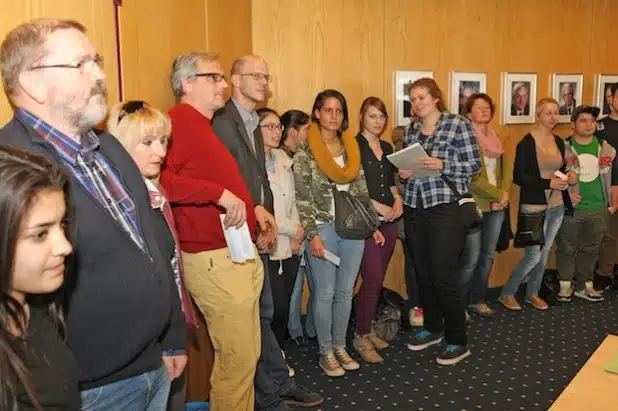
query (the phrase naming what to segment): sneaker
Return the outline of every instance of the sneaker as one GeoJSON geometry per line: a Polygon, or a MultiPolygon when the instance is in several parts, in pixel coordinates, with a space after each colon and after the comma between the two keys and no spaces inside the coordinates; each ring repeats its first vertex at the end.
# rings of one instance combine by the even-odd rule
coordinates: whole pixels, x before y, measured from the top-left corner
{"type": "Polygon", "coordinates": [[[295,385],[294,389],[288,391],[283,394],[282,397],[288,406],[289,405],[299,407],[314,407],[319,405],[323,403],[324,401],[323,397],[318,393],[312,392],[299,385],[295,385]]]}
{"type": "Polygon", "coordinates": [[[560,281],[560,289],[557,296],[557,300],[561,302],[570,302],[573,294],[573,290],[571,285],[571,281],[560,281]]]}
{"type": "Polygon", "coordinates": [[[604,298],[602,294],[594,289],[591,282],[587,282],[585,288],[574,292],[574,295],[579,298],[592,302],[600,302],[604,300],[604,298]]]}
{"type": "Polygon", "coordinates": [[[355,350],[361,357],[364,362],[375,364],[376,363],[381,363],[385,360],[377,352],[369,337],[370,333],[366,335],[355,335],[353,346],[355,350]]]}
{"type": "Polygon", "coordinates": [[[330,377],[339,377],[345,375],[345,370],[341,366],[334,354],[331,353],[327,355],[320,355],[318,361],[320,366],[323,370],[326,375],[330,377]]]}
{"type": "Polygon", "coordinates": [[[471,353],[467,346],[455,345],[448,344],[445,348],[443,352],[439,354],[436,360],[438,364],[443,365],[452,365],[456,364],[467,357],[471,355],[471,353]]]}
{"type": "Polygon", "coordinates": [[[525,301],[529,304],[533,306],[535,308],[542,311],[547,310],[549,307],[547,303],[541,298],[537,295],[536,295],[532,297],[527,297],[525,301]]]}
{"type": "Polygon", "coordinates": [[[418,307],[413,307],[409,312],[409,321],[411,326],[416,327],[422,327],[423,325],[423,309],[418,307]]]}
{"type": "Polygon", "coordinates": [[[494,310],[488,306],[489,305],[485,303],[481,303],[479,304],[474,304],[470,306],[471,311],[476,314],[480,316],[486,317],[490,317],[494,315],[495,314],[495,310],[494,310]]]}
{"type": "Polygon", "coordinates": [[[443,339],[442,335],[438,333],[432,333],[426,330],[422,330],[413,337],[411,342],[407,346],[409,350],[416,351],[420,351],[434,345],[441,343],[443,339]]]}
{"type": "Polygon", "coordinates": [[[302,347],[307,345],[307,341],[304,335],[303,335],[296,337],[292,337],[291,340],[297,347],[302,347]]]}
{"type": "Polygon", "coordinates": [[[360,364],[352,358],[350,357],[345,348],[338,348],[340,349],[335,349],[334,354],[341,367],[345,370],[348,371],[358,370],[360,368],[360,364]]]}
{"type": "Polygon", "coordinates": [[[371,330],[373,331],[367,336],[375,349],[381,350],[389,347],[391,345],[390,344],[378,336],[376,335],[375,331],[371,330]]]}
{"type": "Polygon", "coordinates": [[[502,295],[499,297],[499,301],[506,309],[514,311],[518,311],[523,310],[521,306],[515,298],[514,296],[506,296],[502,295]]]}

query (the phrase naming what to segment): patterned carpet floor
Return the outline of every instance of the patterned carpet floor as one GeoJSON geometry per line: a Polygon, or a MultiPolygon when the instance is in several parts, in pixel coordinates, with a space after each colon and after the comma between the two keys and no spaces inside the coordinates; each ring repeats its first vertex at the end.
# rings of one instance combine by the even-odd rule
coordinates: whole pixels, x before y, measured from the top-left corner
{"type": "MultiPolygon", "coordinates": [[[[354,411],[428,410],[461,411],[481,410],[518,411],[547,410],[608,334],[618,334],[618,295],[616,291],[606,292],[605,302],[591,303],[574,298],[573,302],[551,307],[547,312],[540,312],[527,305],[521,312],[510,312],[498,306],[496,316],[490,319],[474,316],[468,330],[472,355],[455,366],[440,366],[434,361],[439,347],[433,347],[421,352],[412,352],[405,346],[415,330],[407,330],[391,342],[391,346],[381,352],[386,362],[378,365],[361,364],[360,370],[347,372],[342,378],[328,378],[317,365],[317,344],[311,341],[306,347],[286,347],[287,362],[295,368],[297,382],[324,395],[325,403],[315,409],[354,411]]],[[[352,354],[350,340],[347,347],[352,354]]]]}

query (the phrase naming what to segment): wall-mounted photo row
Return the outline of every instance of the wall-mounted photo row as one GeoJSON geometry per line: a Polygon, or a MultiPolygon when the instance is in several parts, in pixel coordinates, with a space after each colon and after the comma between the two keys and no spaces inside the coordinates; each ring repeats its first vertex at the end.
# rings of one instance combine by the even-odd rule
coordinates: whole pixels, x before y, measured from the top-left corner
{"type": "Polygon", "coordinates": [[[531,124],[535,122],[536,99],[537,87],[537,73],[510,73],[504,72],[502,75],[502,124],[531,124]]]}
{"type": "Polygon", "coordinates": [[[415,81],[421,78],[434,78],[434,74],[433,71],[394,71],[394,105],[396,116],[396,124],[393,126],[406,126],[410,124],[412,115],[412,109],[409,96],[410,85],[415,81]]]}
{"type": "Polygon", "coordinates": [[[554,73],[551,77],[551,88],[550,93],[552,97],[558,101],[559,105],[560,123],[567,123],[571,121],[571,115],[576,107],[582,104],[583,84],[583,74],[562,74],[554,73]]]}
{"type": "Polygon", "coordinates": [[[466,104],[468,99],[472,94],[479,93],[486,93],[487,87],[487,76],[485,73],[463,72],[454,71],[451,76],[450,93],[450,112],[466,116],[466,104]]]}
{"type": "Polygon", "coordinates": [[[610,108],[609,103],[611,100],[611,88],[614,84],[618,83],[618,74],[598,74],[596,77],[596,82],[594,103],[597,107],[601,108],[601,113],[600,117],[606,116],[610,114],[610,108]]]}

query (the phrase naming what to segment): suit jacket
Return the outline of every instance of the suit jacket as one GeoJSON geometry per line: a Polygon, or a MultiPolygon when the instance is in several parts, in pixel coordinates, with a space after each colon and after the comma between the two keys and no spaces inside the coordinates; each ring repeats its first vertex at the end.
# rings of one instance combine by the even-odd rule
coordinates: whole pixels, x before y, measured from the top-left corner
{"type": "MultiPolygon", "coordinates": [[[[143,237],[152,259],[141,250],[100,202],[70,173],[71,191],[70,207],[77,228],[72,240],[74,252],[67,260],[68,269],[64,287],[67,293],[67,317],[68,343],[75,356],[81,371],[80,389],[92,388],[160,368],[162,350],[184,349],[185,337],[184,317],[182,313],[170,262],[170,255],[165,255],[160,245],[167,234],[157,227],[165,226],[157,223],[144,180],[131,157],[113,136],[101,132],[99,151],[115,170],[134,201],[143,237]]],[[[0,143],[42,155],[52,163],[63,164],[56,150],[31,127],[15,117],[0,132],[0,143]]]]}
{"type": "MultiPolygon", "coordinates": [[[[564,104],[560,106],[559,110],[559,114],[562,115],[566,115],[570,114],[568,112],[569,105],[565,104],[564,104]]],[[[571,111],[572,114],[576,106],[575,100],[574,103],[570,105],[571,111]]]]}
{"type": "MultiPolygon", "coordinates": [[[[515,106],[513,105],[511,105],[511,115],[513,116],[517,115],[517,110],[515,106]]],[[[529,115],[529,110],[530,112],[529,105],[526,105],[523,110],[523,115],[529,115]]]]}
{"type": "Polygon", "coordinates": [[[215,134],[228,149],[236,160],[245,183],[249,189],[255,205],[263,205],[270,213],[274,213],[273,200],[266,169],[263,137],[259,126],[254,132],[255,150],[246,130],[244,123],[233,101],[229,99],[225,106],[216,112],[213,118],[212,125],[215,134]],[[262,201],[262,189],[264,197],[262,201]]]}

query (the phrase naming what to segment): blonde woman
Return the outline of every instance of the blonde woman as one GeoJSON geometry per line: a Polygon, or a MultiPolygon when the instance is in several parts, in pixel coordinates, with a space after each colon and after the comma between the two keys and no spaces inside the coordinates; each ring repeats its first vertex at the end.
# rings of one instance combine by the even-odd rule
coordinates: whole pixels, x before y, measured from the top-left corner
{"type": "Polygon", "coordinates": [[[555,176],[556,170],[566,173],[565,150],[564,140],[552,133],[559,120],[559,103],[553,98],[542,98],[537,105],[535,129],[523,137],[517,146],[514,168],[513,181],[520,186],[520,213],[527,214],[545,213],[544,226],[544,245],[526,246],[523,258],[512,272],[507,284],[503,287],[499,301],[509,310],[521,310],[521,306],[514,296],[518,288],[525,278],[529,277],[526,287],[526,302],[539,310],[546,310],[549,305],[538,295],[550,249],[562,223],[565,212],[572,213],[573,207],[567,189],[570,184],[576,184],[576,175],[571,170],[568,174],[568,180],[555,176]]]}
{"type": "MultiPolygon", "coordinates": [[[[166,156],[168,143],[171,132],[171,123],[169,117],[143,101],[135,100],[116,104],[111,110],[107,124],[109,132],[117,138],[133,159],[143,177],[150,195],[151,204],[155,212],[158,232],[164,233],[159,240],[161,249],[170,260],[187,325],[191,327],[196,327],[196,318],[192,308],[191,300],[184,284],[182,263],[179,244],[174,220],[170,205],[165,193],[159,182],[161,167],[166,156]]],[[[170,394],[170,409],[175,410],[183,409],[184,395],[184,387],[180,379],[178,383],[172,384],[170,394]]],[[[172,379],[178,378],[188,358],[182,352],[177,360],[165,364],[168,370],[168,376],[172,379]]]]}

